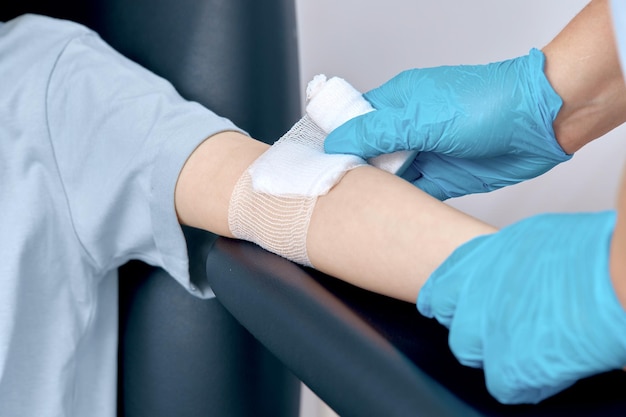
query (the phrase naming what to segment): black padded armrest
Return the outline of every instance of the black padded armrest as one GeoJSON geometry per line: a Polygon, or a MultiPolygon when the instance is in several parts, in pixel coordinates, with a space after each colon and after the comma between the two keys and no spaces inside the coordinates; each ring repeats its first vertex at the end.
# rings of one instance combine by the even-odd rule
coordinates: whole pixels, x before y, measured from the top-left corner
{"type": "Polygon", "coordinates": [[[453,357],[447,346],[447,330],[432,320],[425,319],[417,313],[415,306],[362,290],[313,270],[305,269],[249,243],[219,238],[207,258],[207,277],[218,298],[230,313],[318,395],[342,416],[611,416],[626,416],[626,372],[616,371],[584,380],[568,390],[538,405],[506,406],[498,403],[486,391],[482,371],[461,366],[453,357]]]}

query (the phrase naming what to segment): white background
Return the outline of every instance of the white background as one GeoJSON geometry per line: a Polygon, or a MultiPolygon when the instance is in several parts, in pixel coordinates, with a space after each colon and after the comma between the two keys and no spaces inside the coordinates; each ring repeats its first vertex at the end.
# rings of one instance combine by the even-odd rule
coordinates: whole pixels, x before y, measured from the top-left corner
{"type": "MultiPolygon", "coordinates": [[[[341,76],[363,92],[375,87],[407,68],[461,64],[480,64],[526,55],[531,47],[543,47],[587,4],[587,0],[478,0],[474,1],[448,0],[296,0],[298,16],[302,89],[316,73],[341,76]]],[[[458,198],[447,203],[495,225],[502,226],[521,218],[540,212],[601,210],[613,207],[626,153],[626,127],[622,126],[578,152],[571,161],[559,166],[540,178],[488,194],[458,198]]],[[[303,417],[324,415],[323,411],[318,412],[307,394],[303,406],[303,417]]]]}

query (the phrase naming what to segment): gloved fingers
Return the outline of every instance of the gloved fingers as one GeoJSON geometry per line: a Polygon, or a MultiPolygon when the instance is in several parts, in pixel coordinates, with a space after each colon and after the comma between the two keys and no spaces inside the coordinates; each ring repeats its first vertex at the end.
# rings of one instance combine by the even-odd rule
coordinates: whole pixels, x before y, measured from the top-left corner
{"type": "Polygon", "coordinates": [[[412,128],[409,121],[402,119],[402,112],[392,108],[384,108],[354,118],[335,129],[325,139],[324,146],[325,152],[332,154],[353,154],[366,159],[376,156],[402,150],[412,150],[408,143],[412,128]]]}
{"type": "Polygon", "coordinates": [[[424,177],[421,177],[416,180],[412,182],[415,186],[438,200],[443,201],[449,198],[449,195],[443,190],[434,182],[429,179],[424,177]]]}
{"type": "Polygon", "coordinates": [[[419,312],[423,315],[430,318],[434,318],[443,325],[449,328],[455,316],[457,302],[462,288],[462,282],[460,275],[455,271],[442,271],[436,270],[429,278],[418,294],[417,307],[419,312]]]}
{"type": "Polygon", "coordinates": [[[400,176],[407,181],[410,182],[418,188],[435,198],[442,201],[450,197],[449,195],[434,182],[429,178],[424,177],[421,172],[419,154],[400,176]]]}
{"type": "MultiPolygon", "coordinates": [[[[484,300],[487,304],[487,311],[483,310],[484,328],[482,339],[485,377],[488,391],[501,403],[508,404],[537,403],[567,388],[582,376],[571,363],[582,363],[575,357],[570,357],[559,347],[573,343],[573,339],[562,335],[568,331],[566,322],[548,324],[552,319],[541,313],[542,308],[541,297],[548,297],[551,278],[543,277],[541,286],[532,285],[537,274],[531,269],[525,269],[524,280],[512,280],[509,267],[509,274],[495,266],[496,273],[504,278],[498,282],[489,282],[489,289],[495,289],[494,298],[484,300]],[[544,317],[541,321],[527,319],[531,317],[535,318],[544,317]],[[514,281],[518,285],[507,285],[514,281]]],[[[500,251],[493,254],[498,258],[506,257],[506,251],[519,252],[521,248],[515,243],[521,243],[526,257],[539,260],[540,255],[523,244],[526,233],[518,233],[535,222],[527,219],[503,229],[506,239],[493,240],[501,246],[500,251]]],[[[545,228],[545,224],[532,229],[536,233],[535,240],[540,241],[551,231],[545,228]]],[[[559,300],[551,300],[549,304],[557,310],[561,310],[554,305],[559,300]]],[[[542,251],[546,248],[540,244],[535,250],[542,251]]],[[[514,265],[521,265],[522,261],[513,261],[514,265]]],[[[540,219],[548,219],[545,214],[540,219]]]]}
{"type": "Polygon", "coordinates": [[[399,108],[404,107],[411,98],[415,89],[415,84],[419,78],[417,70],[406,70],[401,72],[380,86],[369,91],[363,95],[365,99],[369,101],[372,106],[376,109],[391,107],[399,108]]]}
{"type": "Polygon", "coordinates": [[[455,316],[460,294],[464,291],[465,287],[469,283],[465,266],[468,259],[472,260],[472,254],[476,248],[480,246],[485,239],[490,236],[479,236],[456,249],[430,276],[420,291],[417,301],[417,307],[419,312],[424,316],[437,319],[441,324],[449,328],[455,316]]]}
{"type": "Polygon", "coordinates": [[[526,375],[520,375],[519,370],[510,366],[510,356],[504,352],[499,352],[498,355],[489,355],[487,360],[484,365],[486,385],[489,393],[500,402],[504,404],[535,404],[568,388],[576,382],[576,379],[559,380],[552,378],[548,380],[539,378],[535,379],[526,375]]]}
{"type": "Polygon", "coordinates": [[[480,193],[490,191],[490,187],[480,176],[483,170],[480,164],[489,160],[479,161],[470,160],[443,155],[431,152],[421,152],[415,159],[410,169],[420,171],[420,178],[413,182],[414,185],[436,198],[442,201],[449,198],[475,193],[480,193]]]}
{"type": "Polygon", "coordinates": [[[401,150],[411,150],[407,145],[408,136],[414,115],[405,116],[407,101],[412,95],[409,91],[412,87],[405,81],[410,70],[401,73],[384,84],[364,94],[363,97],[376,111],[352,119],[332,131],[325,140],[324,148],[327,153],[355,154],[365,159],[401,150]],[[403,135],[399,134],[398,126],[407,132],[403,135]],[[402,120],[404,115],[406,120],[402,120]]]}
{"type": "Polygon", "coordinates": [[[552,385],[546,385],[537,387],[531,386],[526,387],[515,385],[505,384],[500,381],[505,374],[505,372],[501,370],[490,376],[486,376],[486,383],[488,392],[502,404],[535,404],[564,390],[573,385],[577,381],[570,381],[561,383],[556,386],[552,385]]]}
{"type": "MultiPolygon", "coordinates": [[[[485,193],[535,177],[549,170],[554,164],[539,156],[523,155],[505,155],[489,158],[468,159],[430,152],[421,152],[416,158],[413,164],[415,170],[419,170],[423,179],[418,180],[423,183],[429,182],[435,185],[440,189],[441,193],[431,195],[435,196],[441,200],[473,193],[485,193]],[[442,192],[446,197],[440,197],[442,192]]],[[[423,187],[425,191],[431,193],[432,187],[423,187]]]]}
{"type": "Polygon", "coordinates": [[[432,307],[432,299],[433,281],[429,278],[419,291],[417,300],[416,301],[416,306],[419,312],[424,316],[428,318],[434,318],[434,313],[432,307]]]}
{"type": "MultiPolygon", "coordinates": [[[[484,357],[483,342],[485,338],[485,310],[487,306],[484,302],[484,292],[482,277],[489,273],[489,265],[480,265],[470,268],[467,263],[475,262],[477,253],[483,253],[485,246],[494,241],[487,236],[483,236],[475,239],[458,248],[449,259],[456,262],[453,267],[447,270],[444,274],[455,274],[461,283],[460,290],[453,318],[450,327],[448,342],[450,349],[459,362],[466,366],[477,368],[483,368],[484,357]]],[[[446,261],[443,266],[452,265],[446,261]]]]}
{"type": "Polygon", "coordinates": [[[464,306],[463,304],[468,303],[473,304],[476,300],[468,299],[466,290],[465,297],[460,298],[459,303],[456,308],[456,313],[451,323],[448,341],[450,349],[459,362],[464,365],[475,368],[483,368],[483,337],[481,315],[481,309],[474,305],[464,306]]]}

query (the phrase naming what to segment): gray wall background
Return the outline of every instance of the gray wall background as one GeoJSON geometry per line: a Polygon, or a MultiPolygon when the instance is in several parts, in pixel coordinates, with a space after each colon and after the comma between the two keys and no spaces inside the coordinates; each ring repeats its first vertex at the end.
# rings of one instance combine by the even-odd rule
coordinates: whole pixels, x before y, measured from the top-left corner
{"type": "MultiPolygon", "coordinates": [[[[474,1],[446,0],[296,0],[298,13],[302,88],[317,73],[340,76],[363,92],[376,87],[404,69],[443,65],[487,63],[526,54],[530,48],[544,46],[587,4],[587,0],[478,0],[474,1]]],[[[626,153],[626,128],[620,127],[582,150],[570,162],[561,165],[540,178],[496,192],[450,200],[449,204],[497,226],[502,226],[516,220],[540,212],[598,210],[613,207],[626,153]]]]}

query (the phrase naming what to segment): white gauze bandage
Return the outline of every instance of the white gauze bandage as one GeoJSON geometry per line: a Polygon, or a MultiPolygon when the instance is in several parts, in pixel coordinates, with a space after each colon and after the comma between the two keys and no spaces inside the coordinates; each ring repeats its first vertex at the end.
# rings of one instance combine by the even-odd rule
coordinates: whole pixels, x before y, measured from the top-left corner
{"type": "MultiPolygon", "coordinates": [[[[366,163],[361,158],[351,155],[325,155],[323,148],[324,139],[330,131],[350,119],[373,110],[360,93],[344,80],[339,78],[326,79],[324,75],[318,75],[308,85],[306,114],[282,137],[250,165],[236,184],[230,201],[228,217],[230,231],[235,237],[253,242],[268,250],[300,264],[312,266],[307,254],[306,241],[309,222],[318,197],[325,194],[350,170],[366,163]]],[[[396,156],[392,158],[386,157],[378,166],[394,173],[405,163],[406,157],[396,156]]]]}

